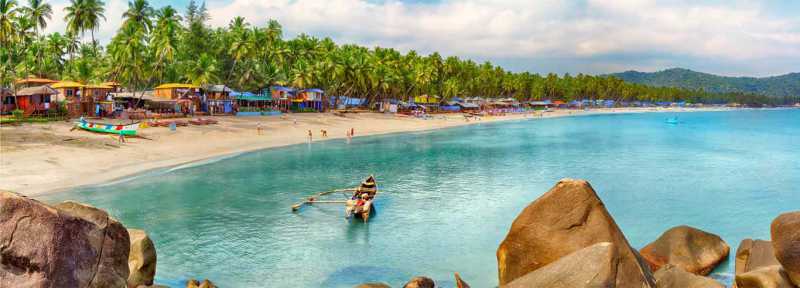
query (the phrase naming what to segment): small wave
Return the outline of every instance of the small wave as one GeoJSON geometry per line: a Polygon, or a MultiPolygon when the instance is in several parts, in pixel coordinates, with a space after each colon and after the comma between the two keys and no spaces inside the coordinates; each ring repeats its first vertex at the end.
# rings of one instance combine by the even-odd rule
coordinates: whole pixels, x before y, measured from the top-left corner
{"type": "Polygon", "coordinates": [[[206,165],[218,162],[224,160],[239,156],[244,153],[235,153],[222,156],[214,157],[203,160],[191,162],[172,167],[166,170],[166,173],[168,173],[185,169],[190,168],[206,165]]]}

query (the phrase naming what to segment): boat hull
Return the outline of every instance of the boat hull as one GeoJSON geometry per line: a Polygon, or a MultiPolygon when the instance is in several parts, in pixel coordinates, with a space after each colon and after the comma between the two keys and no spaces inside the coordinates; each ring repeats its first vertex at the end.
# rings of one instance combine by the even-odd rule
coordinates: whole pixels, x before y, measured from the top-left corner
{"type": "Polygon", "coordinates": [[[136,135],[139,125],[139,123],[124,125],[103,124],[99,123],[83,122],[76,122],[76,127],[89,131],[104,133],[117,134],[125,135],[130,136],[136,135]]]}

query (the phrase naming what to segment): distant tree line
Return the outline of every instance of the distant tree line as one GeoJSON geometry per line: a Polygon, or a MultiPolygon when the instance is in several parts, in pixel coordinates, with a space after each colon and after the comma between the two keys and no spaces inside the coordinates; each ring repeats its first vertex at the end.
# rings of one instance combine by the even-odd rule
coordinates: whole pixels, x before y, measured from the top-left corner
{"type": "Polygon", "coordinates": [[[561,100],[588,99],[607,99],[629,101],[684,101],[708,103],[723,103],[727,102],[777,104],[787,103],[794,100],[735,93],[711,93],[698,90],[646,86],[624,82],[618,78],[605,76],[513,73],[488,62],[480,63],[454,56],[444,57],[437,53],[421,55],[412,50],[405,54],[390,48],[369,48],[350,44],[338,45],[328,38],[320,39],[303,34],[291,39],[284,39],[281,25],[272,19],[263,27],[253,26],[240,16],[232,19],[227,27],[213,28],[207,24],[210,17],[205,5],[191,1],[183,14],[170,6],[155,9],[145,0],[132,0],[124,14],[122,25],[106,47],[94,40],[94,33],[105,19],[104,3],[100,0],[70,0],[66,15],[67,29],[63,33],[41,34],[53,14],[51,6],[41,0],[29,0],[22,6],[15,0],[0,0],[0,83],[8,87],[14,79],[32,75],[50,78],[89,82],[117,81],[129,89],[147,89],[165,82],[186,82],[196,84],[225,84],[237,90],[256,91],[272,85],[286,85],[302,88],[322,88],[329,94],[368,98],[370,102],[385,98],[408,99],[417,95],[441,95],[446,99],[458,96],[513,97],[522,100],[557,99],[561,100]],[[82,43],[79,39],[88,33],[92,42],[82,43]]]}

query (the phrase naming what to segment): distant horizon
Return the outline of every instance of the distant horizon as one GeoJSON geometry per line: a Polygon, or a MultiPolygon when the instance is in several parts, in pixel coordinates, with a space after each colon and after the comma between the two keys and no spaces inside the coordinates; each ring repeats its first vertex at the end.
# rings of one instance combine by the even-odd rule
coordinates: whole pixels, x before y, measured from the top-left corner
{"type": "MultiPolygon", "coordinates": [[[[226,26],[234,16],[241,16],[254,25],[263,26],[269,18],[283,23],[286,38],[292,38],[301,33],[320,38],[329,37],[338,43],[350,43],[371,47],[380,46],[405,52],[414,50],[421,54],[437,52],[444,56],[455,56],[472,59],[477,62],[490,61],[513,72],[602,75],[627,71],[655,72],[672,68],[680,68],[722,76],[760,78],[795,73],[800,65],[800,20],[788,11],[800,11],[800,2],[786,1],[772,1],[768,3],[702,1],[698,3],[652,3],[637,1],[622,4],[615,1],[585,1],[521,3],[492,3],[478,0],[450,1],[367,1],[352,0],[314,1],[308,0],[284,1],[211,0],[207,4],[213,27],[226,26]]],[[[96,32],[96,36],[104,45],[120,26],[122,14],[127,7],[127,0],[106,0],[106,20],[96,32]]],[[[64,9],[70,2],[65,0],[49,0],[53,7],[53,16],[44,33],[64,32],[64,9]]],[[[183,13],[189,0],[170,0],[161,2],[151,1],[151,5],[157,8],[170,5],[183,13]]]]}

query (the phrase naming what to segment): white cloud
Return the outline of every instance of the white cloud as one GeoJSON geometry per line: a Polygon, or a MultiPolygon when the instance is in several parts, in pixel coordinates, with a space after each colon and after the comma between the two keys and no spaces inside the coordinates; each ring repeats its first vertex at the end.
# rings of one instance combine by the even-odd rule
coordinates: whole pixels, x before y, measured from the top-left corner
{"type": "MultiPolygon", "coordinates": [[[[361,45],[392,47],[405,51],[413,49],[423,53],[438,51],[443,54],[490,60],[561,58],[569,69],[550,68],[555,70],[601,72],[629,69],[658,69],[710,61],[718,64],[703,64],[713,72],[724,74],[773,74],[789,72],[800,60],[800,19],[770,14],[775,9],[762,2],[738,1],[711,4],[677,1],[669,2],[646,0],[529,1],[449,0],[436,3],[414,4],[395,1],[373,2],[354,0],[234,0],[209,2],[211,25],[225,27],[234,16],[243,16],[252,24],[263,25],[269,19],[277,19],[290,37],[303,32],[320,37],[329,36],[340,43],[356,43],[361,45]],[[766,67],[756,62],[781,63],[780,59],[792,59],[782,66],[766,67]],[[738,71],[726,71],[734,66],[738,71]]],[[[98,38],[107,41],[119,26],[126,4],[125,0],[108,0],[106,10],[107,21],[97,33],[98,38]]],[[[55,5],[54,21],[48,31],[63,31],[63,3],[55,5]]]]}

